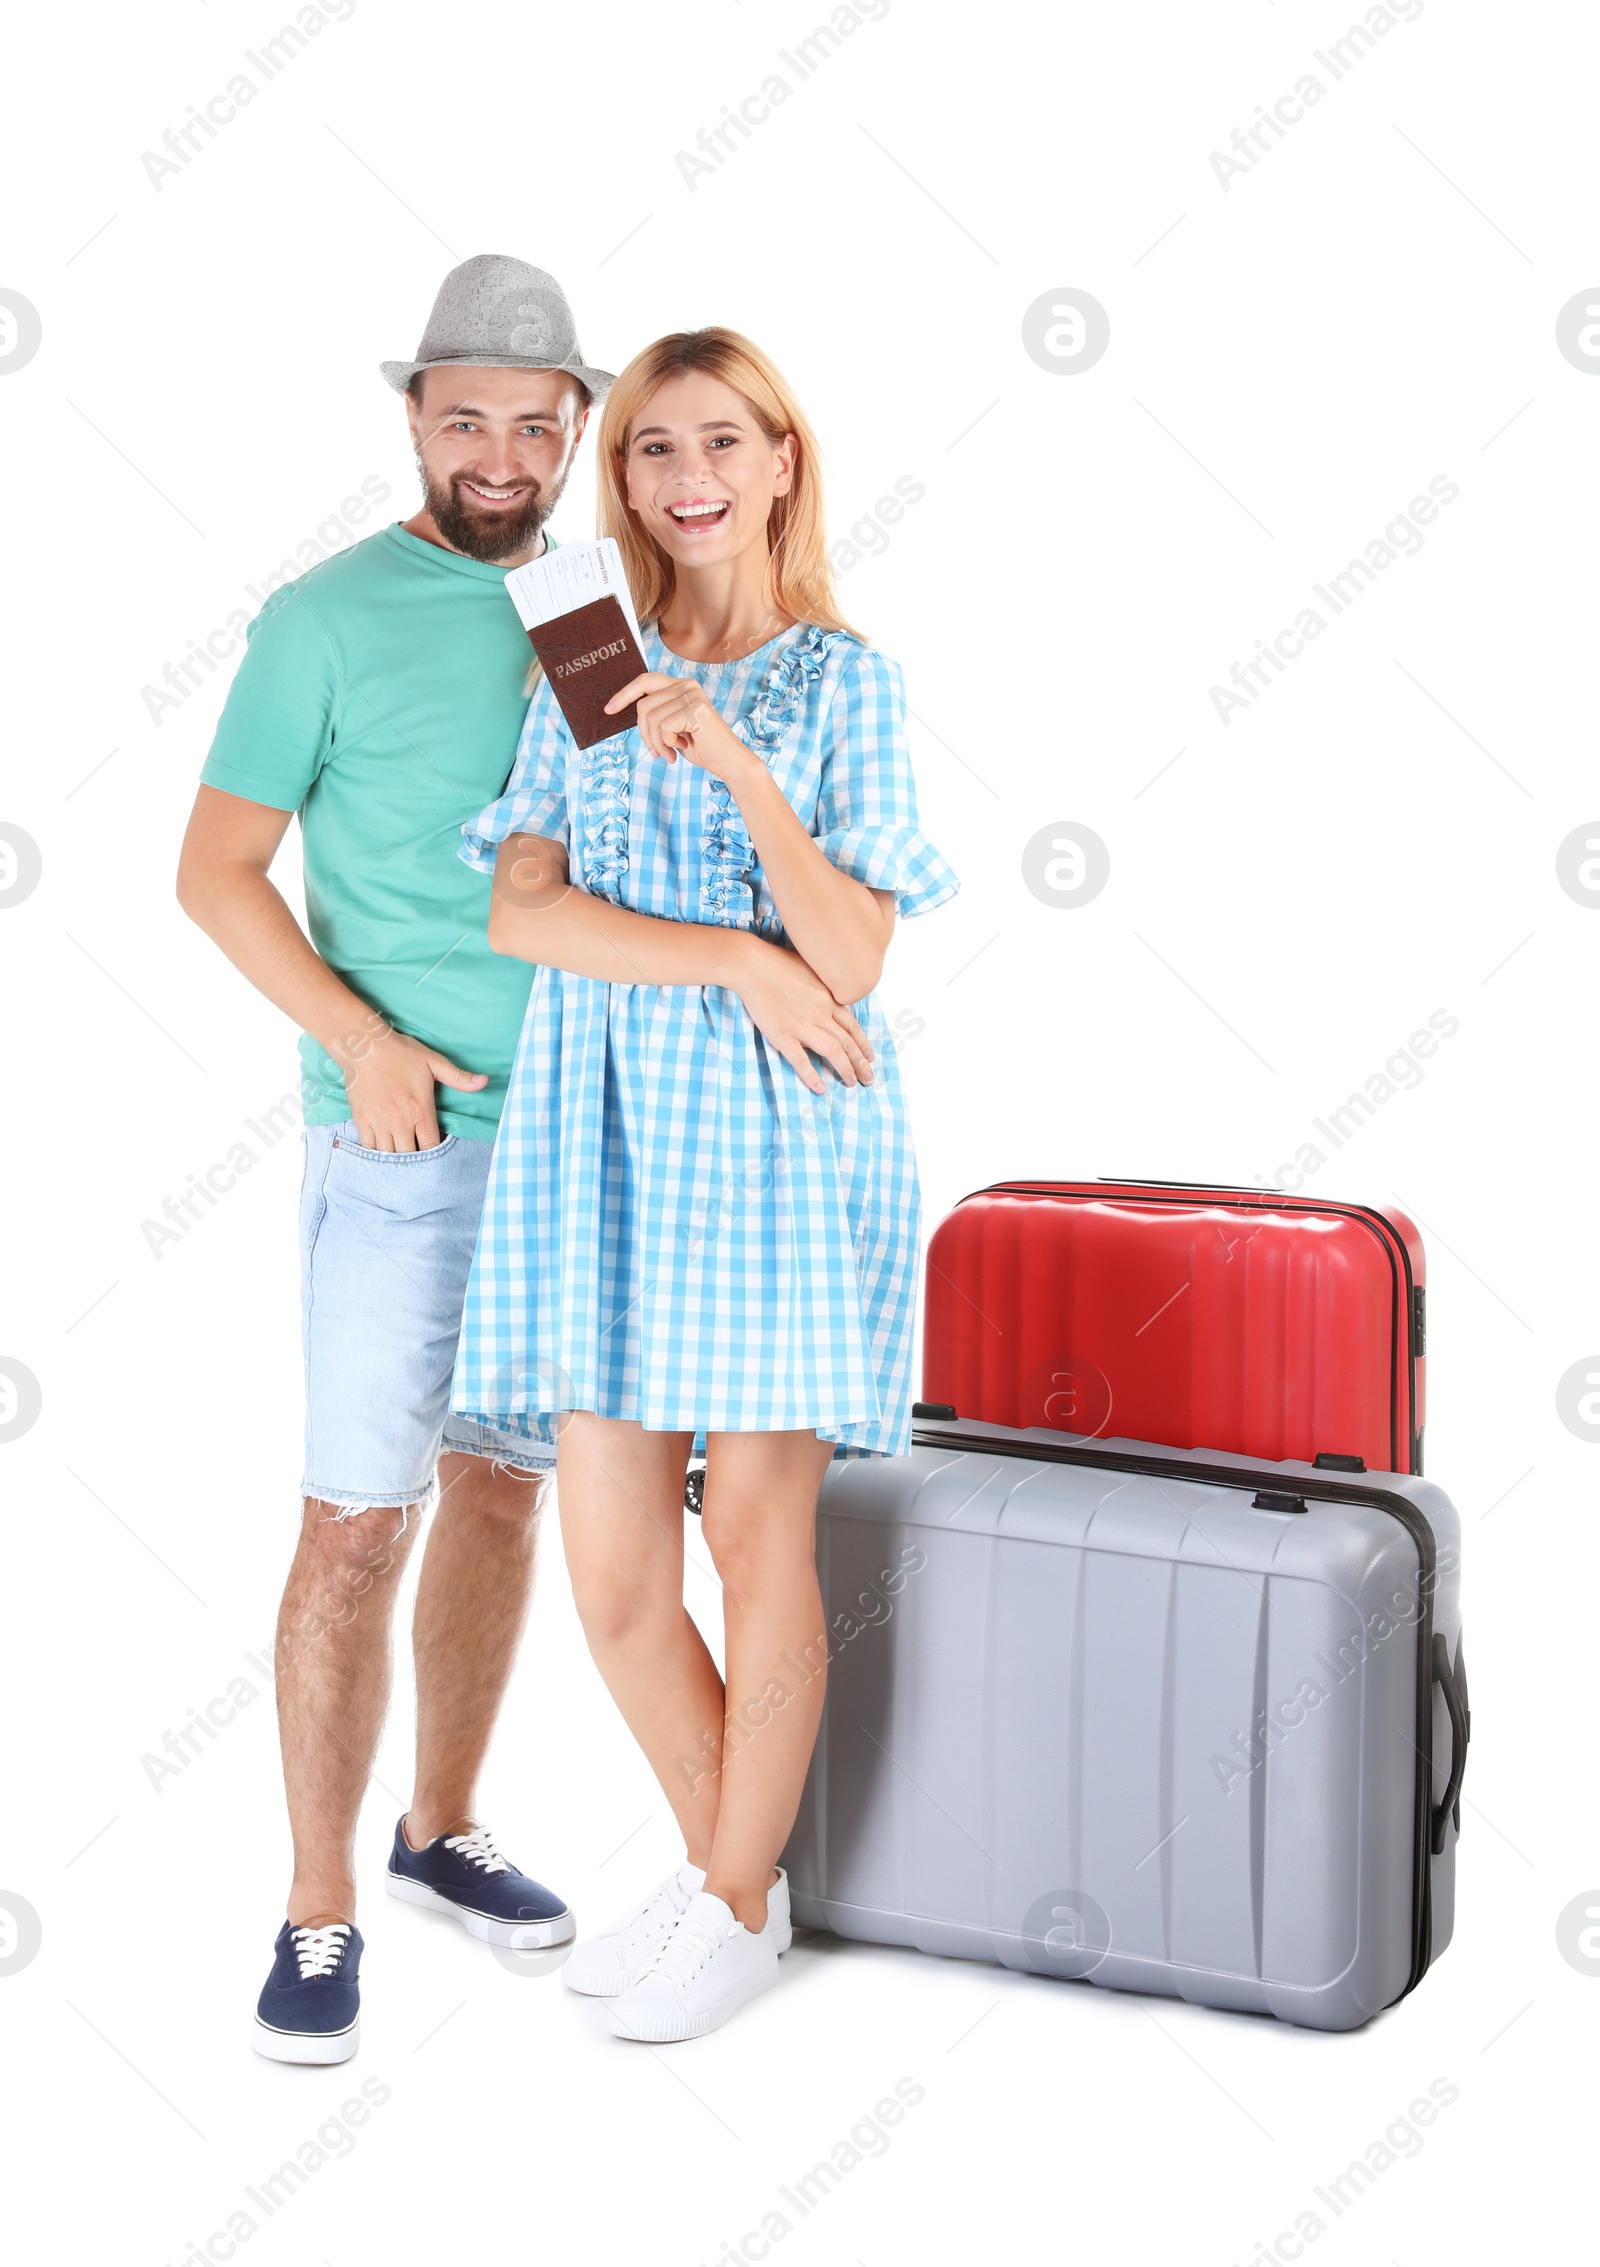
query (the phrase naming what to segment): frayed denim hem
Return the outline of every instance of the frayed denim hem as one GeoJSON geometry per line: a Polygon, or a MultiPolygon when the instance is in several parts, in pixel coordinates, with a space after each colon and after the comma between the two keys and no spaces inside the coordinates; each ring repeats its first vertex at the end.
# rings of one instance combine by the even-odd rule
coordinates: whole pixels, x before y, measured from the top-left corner
{"type": "Polygon", "coordinates": [[[472,1446],[455,1443],[447,1446],[443,1453],[462,1455],[491,1463],[494,1468],[516,1478],[529,1479],[553,1478],[556,1470],[554,1451],[550,1452],[548,1460],[529,1464],[510,1456],[503,1447],[472,1446]]]}
{"type": "Polygon", "coordinates": [[[402,1515],[395,1539],[405,1533],[411,1509],[415,1509],[421,1514],[432,1508],[437,1496],[438,1482],[436,1473],[422,1492],[357,1497],[336,1492],[330,1493],[309,1485],[302,1486],[301,1499],[330,1505],[332,1521],[338,1524],[373,1511],[397,1511],[402,1515]]]}

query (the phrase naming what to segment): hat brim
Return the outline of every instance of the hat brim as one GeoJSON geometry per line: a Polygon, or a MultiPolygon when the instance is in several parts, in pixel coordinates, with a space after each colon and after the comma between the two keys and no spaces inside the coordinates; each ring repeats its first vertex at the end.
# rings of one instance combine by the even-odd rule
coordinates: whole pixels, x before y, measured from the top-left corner
{"type": "Polygon", "coordinates": [[[583,385],[594,399],[603,399],[615,381],[615,375],[573,359],[558,363],[542,362],[523,356],[474,353],[468,356],[409,362],[386,361],[379,364],[380,373],[394,391],[404,393],[414,376],[422,370],[441,367],[472,368],[508,368],[535,372],[556,370],[571,375],[583,385]]]}

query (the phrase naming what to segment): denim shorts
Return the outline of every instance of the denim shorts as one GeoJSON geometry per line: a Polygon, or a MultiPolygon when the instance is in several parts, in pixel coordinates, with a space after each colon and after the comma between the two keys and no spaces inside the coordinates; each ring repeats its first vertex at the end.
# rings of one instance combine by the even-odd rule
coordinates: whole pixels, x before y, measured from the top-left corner
{"type": "Polygon", "coordinates": [[[300,1219],[306,1411],[304,1496],[331,1502],[343,1513],[429,1501],[441,1451],[491,1458],[523,1470],[554,1468],[553,1449],[450,1414],[448,1403],[465,1293],[494,1145],[453,1135],[426,1151],[389,1153],[361,1147],[354,1123],[307,1127],[300,1219]]]}

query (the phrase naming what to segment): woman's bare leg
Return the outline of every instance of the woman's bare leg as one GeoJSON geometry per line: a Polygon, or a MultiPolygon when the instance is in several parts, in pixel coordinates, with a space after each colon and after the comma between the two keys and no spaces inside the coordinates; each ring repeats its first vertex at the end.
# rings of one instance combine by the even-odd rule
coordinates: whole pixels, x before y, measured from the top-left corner
{"type": "Polygon", "coordinates": [[[683,1498],[692,1434],[648,1432],[636,1424],[580,1412],[565,1417],[559,1433],[557,1487],[563,1542],[576,1602],[590,1650],[613,1698],[660,1782],[684,1835],[689,1861],[704,1870],[710,1859],[719,1803],[724,1697],[714,1662],[683,1603],[683,1498]]]}
{"type": "Polygon", "coordinates": [[[765,1928],[768,1888],[797,1811],[817,1732],[825,1688],[827,1649],[824,1617],[815,1564],[815,1509],[833,1446],[809,1431],[709,1435],[702,1523],[706,1541],[724,1587],[726,1690],[721,1789],[706,1884],[752,1932],[765,1928]]]}

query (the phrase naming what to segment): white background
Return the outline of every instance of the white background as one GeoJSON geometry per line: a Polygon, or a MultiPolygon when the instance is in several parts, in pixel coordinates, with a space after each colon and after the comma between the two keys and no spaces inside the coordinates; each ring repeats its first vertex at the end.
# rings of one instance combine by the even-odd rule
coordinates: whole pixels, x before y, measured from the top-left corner
{"type": "MultiPolygon", "coordinates": [[[[1557,1381],[1596,1348],[1594,909],[1558,886],[1557,845],[1594,818],[1595,377],[1557,352],[1557,311],[1596,282],[1592,14],[1429,0],[1337,81],[1311,58],[1363,12],[1313,0],[1042,10],[893,1],[802,83],[776,59],[826,13],[789,0],[546,10],[359,0],[158,188],[140,160],[285,20],[262,0],[162,3],[12,19],[1,283],[39,309],[42,347],[0,378],[7,474],[5,820],[39,845],[43,880],[0,912],[11,1068],[0,1352],[40,1382],[39,1420],[2,1446],[6,1777],[0,1887],[42,1918],[39,1956],[1,1981],[9,2213],[30,2223],[28,2256],[177,2264],[368,2077],[391,2098],[242,2249],[253,2260],[352,2266],[431,2253],[711,2265],[904,2076],[926,2097],[778,2251],[791,2261],[1252,2259],[1436,2077],[1459,2098],[1315,2248],[1341,2262],[1566,2255],[1578,2244],[1597,1983],[1557,1951],[1556,1915],[1600,1878],[1590,1753],[1595,1448],[1558,1419],[1557,1381]],[[294,1083],[293,1035],[175,908],[174,854],[231,665],[154,722],[142,696],[372,474],[415,508],[402,410],[374,365],[411,352],[444,269],[482,249],[528,256],[563,279],[588,356],[613,368],[659,331],[716,320],[751,332],[794,380],[826,447],[836,537],[907,474],[927,493],[842,585],[848,611],[907,669],[925,824],[964,876],[959,900],[899,936],[885,989],[923,1027],[904,1049],[929,1215],[1001,1175],[1267,1178],[1438,1009],[1460,1029],[1305,1185],[1413,1211],[1429,1244],[1430,1470],[1461,1506],[1475,1723],[1454,1946],[1414,1996],[1355,2036],[1338,2037],[816,1938],[785,1963],[784,1986],[709,2041],[659,2055],[616,2043],[590,2008],[377,1894],[384,1847],[409,1785],[405,1675],[364,1823],[365,2043],[346,2073],[269,2066],[246,2043],[287,1871],[265,1653],[295,1526],[300,1434],[292,1137],[158,1261],[140,1226],[294,1083]],[[1209,693],[1441,474],[1460,496],[1249,708],[1221,722],[1209,693]],[[1075,823],[1109,846],[1110,883],[1089,905],[1046,906],[1022,886],[1024,844],[1075,823]],[[1024,311],[1063,286],[1103,303],[1111,345],[1094,369],[1040,368],[1023,349],[1024,311]],[[776,68],[795,92],[692,189],[674,159],[776,68]],[[140,1759],[241,1675],[257,1697],[182,1774],[153,1788],[140,1759]],[[1327,94],[1224,189],[1209,156],[1311,70],[1327,94]]],[[[519,1860],[602,1920],[675,1861],[669,1820],[582,1651],[551,1523],[538,1606],[490,1769],[486,1810],[519,1860]]],[[[590,532],[587,463],[556,528],[590,532]]]]}

